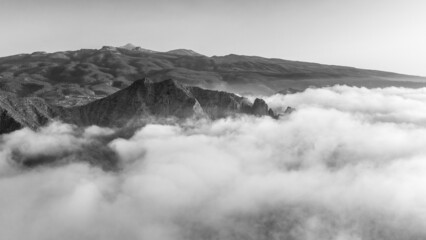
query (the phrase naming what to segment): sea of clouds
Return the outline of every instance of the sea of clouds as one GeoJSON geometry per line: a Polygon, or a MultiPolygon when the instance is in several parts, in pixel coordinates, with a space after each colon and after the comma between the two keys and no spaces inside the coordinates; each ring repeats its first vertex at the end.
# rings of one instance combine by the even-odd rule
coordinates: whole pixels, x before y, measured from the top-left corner
{"type": "Polygon", "coordinates": [[[23,129],[0,137],[0,238],[9,240],[128,239],[169,240],[239,239],[332,240],[385,240],[426,239],[426,89],[410,89],[398,88],[370,89],[340,86],[319,89],[309,89],[302,93],[287,95],[275,95],[264,100],[279,113],[289,106],[298,109],[289,115],[284,115],[278,120],[245,116],[214,121],[193,120],[178,124],[149,124],[125,137],[115,130],[93,126],[85,129],[59,123],[53,123],[38,131],[23,129]],[[39,161],[47,163],[35,167],[39,161]]]}

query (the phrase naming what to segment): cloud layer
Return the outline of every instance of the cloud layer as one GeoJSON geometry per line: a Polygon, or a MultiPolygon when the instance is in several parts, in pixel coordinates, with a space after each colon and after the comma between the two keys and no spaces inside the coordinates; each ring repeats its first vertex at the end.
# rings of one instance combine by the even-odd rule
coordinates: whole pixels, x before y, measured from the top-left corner
{"type": "Polygon", "coordinates": [[[254,239],[292,239],[299,240],[324,239],[343,240],[376,239],[424,239],[426,235],[426,146],[426,89],[405,89],[401,88],[369,89],[339,86],[323,89],[309,89],[303,93],[273,96],[266,100],[271,107],[283,110],[290,105],[298,110],[280,119],[245,117],[213,121],[191,121],[181,124],[150,124],[138,130],[128,139],[113,130],[96,127],[81,130],[72,126],[55,123],[37,132],[25,129],[1,137],[0,152],[0,233],[6,239],[254,239]],[[105,161],[118,162],[120,171],[106,171],[85,162],[97,163],[105,161]],[[22,161],[41,161],[46,158],[62,164],[50,164],[32,168],[22,167],[22,161]]]}

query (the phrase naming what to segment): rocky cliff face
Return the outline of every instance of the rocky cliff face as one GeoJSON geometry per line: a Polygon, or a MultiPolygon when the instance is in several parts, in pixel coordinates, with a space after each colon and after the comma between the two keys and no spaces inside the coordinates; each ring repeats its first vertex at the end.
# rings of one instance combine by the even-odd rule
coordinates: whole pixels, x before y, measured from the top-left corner
{"type": "Polygon", "coordinates": [[[0,108],[0,134],[9,133],[24,127],[24,126],[15,119],[6,109],[0,108]]]}
{"type": "Polygon", "coordinates": [[[80,125],[121,126],[128,124],[134,124],[150,117],[161,118],[166,118],[173,117],[181,119],[197,116],[206,116],[212,119],[216,119],[238,114],[251,114],[259,116],[268,115],[275,118],[273,111],[269,109],[265,102],[260,99],[256,99],[252,105],[247,99],[231,93],[203,89],[196,87],[187,87],[177,81],[171,80],[167,80],[160,82],[156,82],[146,79],[136,81],[130,86],[107,97],[90,103],[86,105],[70,108],[66,110],[66,114],[61,118],[65,121],[80,125]]]}
{"type": "Polygon", "coordinates": [[[58,115],[57,112],[58,110],[51,106],[46,103],[43,99],[37,98],[25,98],[21,99],[11,95],[4,94],[0,96],[0,134],[7,133],[17,130],[24,127],[35,129],[47,123],[49,120],[58,115]]]}
{"type": "Polygon", "coordinates": [[[148,80],[138,80],[128,87],[109,96],[82,106],[67,108],[63,117],[64,121],[80,125],[118,126],[129,124],[151,117],[172,117],[183,118],[190,117],[194,112],[194,107],[196,101],[184,86],[172,80],[168,80],[157,83],[152,82],[148,80]]]}
{"type": "Polygon", "coordinates": [[[256,99],[253,104],[247,99],[231,93],[203,89],[196,87],[188,87],[174,80],[167,80],[159,82],[154,82],[148,79],[137,80],[130,86],[102,99],[97,100],[85,105],[67,108],[51,106],[41,99],[37,98],[18,98],[10,95],[6,95],[0,98],[0,133],[7,133],[23,127],[29,127],[34,129],[45,124],[51,119],[55,119],[81,126],[95,125],[109,127],[119,127],[142,124],[148,120],[173,117],[179,119],[194,117],[207,117],[211,119],[216,119],[239,114],[249,114],[259,116],[266,116],[277,117],[274,113],[262,99],[256,99]]]}
{"type": "Polygon", "coordinates": [[[219,91],[208,90],[196,87],[191,87],[190,91],[200,104],[205,114],[212,119],[220,118],[236,114],[250,114],[260,116],[265,116],[267,115],[275,118],[276,116],[273,112],[262,99],[255,99],[253,104],[249,102],[246,98],[230,93],[219,91]]]}

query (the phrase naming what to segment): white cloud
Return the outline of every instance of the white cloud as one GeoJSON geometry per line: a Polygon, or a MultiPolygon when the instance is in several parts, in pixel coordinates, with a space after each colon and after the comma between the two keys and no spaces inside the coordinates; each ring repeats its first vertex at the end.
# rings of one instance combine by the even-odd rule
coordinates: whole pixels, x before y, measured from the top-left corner
{"type": "Polygon", "coordinates": [[[25,129],[2,137],[2,158],[14,159],[10,149],[17,149],[25,155],[47,150],[54,153],[63,151],[84,152],[101,145],[116,153],[122,164],[122,170],[110,172],[79,162],[53,167],[47,166],[24,170],[3,160],[0,176],[0,233],[8,239],[301,239],[333,239],[338,240],[379,239],[422,239],[426,237],[425,224],[426,200],[426,129],[423,112],[426,108],[426,90],[393,88],[372,90],[339,86],[325,89],[311,89],[303,93],[268,98],[267,102],[276,108],[290,105],[296,107],[297,111],[278,120],[245,116],[215,121],[189,121],[183,124],[150,124],[140,129],[129,139],[117,138],[104,142],[97,139],[113,134],[112,130],[95,127],[82,131],[66,125],[54,125],[35,133],[25,129]],[[28,149],[19,148],[21,143],[30,145],[28,149]]]}

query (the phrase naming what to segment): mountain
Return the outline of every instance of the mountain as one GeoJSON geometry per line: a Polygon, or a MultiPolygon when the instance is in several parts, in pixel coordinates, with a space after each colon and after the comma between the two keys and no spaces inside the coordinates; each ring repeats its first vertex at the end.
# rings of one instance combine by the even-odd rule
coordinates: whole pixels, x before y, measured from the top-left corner
{"type": "Polygon", "coordinates": [[[121,48],[129,50],[134,50],[139,47],[137,46],[136,46],[130,43],[127,44],[120,47],[121,48]]]}
{"type": "Polygon", "coordinates": [[[52,53],[36,52],[29,54],[22,54],[0,58],[0,89],[18,97],[38,97],[44,99],[47,103],[67,107],[83,105],[95,100],[108,96],[130,85],[138,79],[147,77],[154,82],[171,79],[189,86],[194,86],[212,90],[218,90],[242,94],[271,95],[282,89],[294,89],[303,90],[309,87],[320,87],[338,84],[344,84],[353,86],[374,87],[398,86],[418,88],[426,86],[426,78],[380,71],[368,70],[346,67],[249,56],[233,55],[208,57],[196,54],[189,50],[176,50],[169,52],[144,51],[133,45],[126,45],[122,47],[104,47],[100,49],[83,49],[75,51],[65,51],[52,53]]]}
{"type": "Polygon", "coordinates": [[[167,52],[166,53],[178,55],[185,56],[190,56],[201,57],[199,56],[205,57],[205,56],[196,52],[192,50],[184,49],[174,49],[176,50],[172,50],[167,52]]]}
{"type": "Polygon", "coordinates": [[[32,129],[36,129],[41,126],[45,125],[48,121],[57,115],[57,109],[47,104],[43,99],[37,98],[19,98],[4,93],[0,95],[0,134],[7,133],[20,129],[24,127],[28,127],[32,129]]]}
{"type": "Polygon", "coordinates": [[[155,82],[148,79],[134,81],[130,86],[102,99],[96,100],[87,104],[68,108],[50,105],[40,98],[18,98],[9,94],[4,94],[0,99],[0,133],[7,133],[25,127],[29,127],[35,129],[54,119],[81,126],[97,125],[107,127],[125,127],[140,126],[152,120],[158,120],[170,118],[183,119],[194,117],[207,117],[211,119],[215,119],[240,114],[247,114],[259,116],[270,116],[276,118],[277,116],[262,99],[257,99],[252,103],[247,99],[231,93],[203,89],[196,87],[188,87],[174,80],[166,80],[159,82],[155,82]]]}
{"type": "MultiPolygon", "coordinates": [[[[165,52],[165,53],[177,55],[188,56],[205,56],[192,50],[186,49],[174,49],[176,50],[172,50],[165,52]]],[[[150,49],[145,49],[130,43],[129,43],[125,45],[118,48],[125,49],[135,51],[137,51],[149,53],[158,53],[157,51],[149,50],[150,49]]]]}
{"type": "Polygon", "coordinates": [[[68,109],[68,116],[66,121],[79,125],[117,126],[121,126],[154,116],[167,118],[168,117],[188,118],[194,114],[194,107],[196,101],[184,86],[172,80],[167,80],[156,83],[144,79],[136,81],[130,86],[107,97],[97,100],[85,105],[73,107],[68,109]]]}
{"type": "Polygon", "coordinates": [[[142,48],[138,46],[136,46],[130,43],[129,43],[125,45],[118,48],[125,49],[135,51],[143,52],[148,53],[156,53],[156,51],[151,50],[142,48]]]}
{"type": "Polygon", "coordinates": [[[196,87],[188,87],[174,80],[166,80],[159,82],[155,82],[148,79],[144,79],[136,81],[130,86],[111,95],[82,106],[78,106],[67,109],[67,116],[61,116],[64,121],[84,126],[91,125],[106,126],[111,127],[138,124],[142,119],[142,122],[152,117],[161,118],[167,118],[174,117],[179,119],[183,119],[193,117],[203,117],[207,116],[211,119],[223,118],[228,116],[243,113],[261,116],[268,115],[272,117],[276,117],[273,111],[269,109],[265,102],[260,99],[256,99],[252,105],[247,99],[231,93],[203,89],[196,87]]]}

